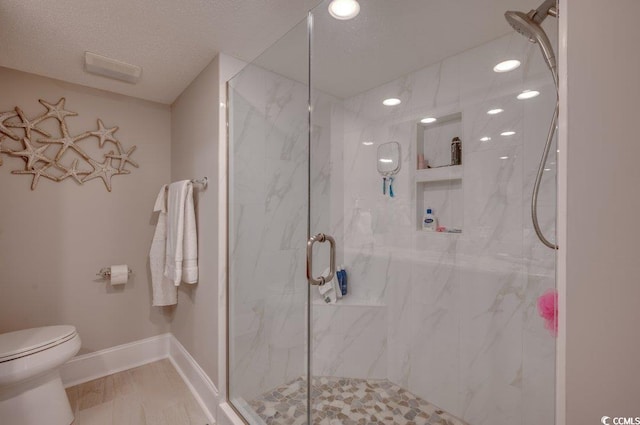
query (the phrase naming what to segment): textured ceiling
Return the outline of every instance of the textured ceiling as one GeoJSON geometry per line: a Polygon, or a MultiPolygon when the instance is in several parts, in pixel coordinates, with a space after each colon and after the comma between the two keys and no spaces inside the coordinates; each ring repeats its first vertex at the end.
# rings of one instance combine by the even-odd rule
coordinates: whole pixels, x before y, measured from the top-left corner
{"type": "MultiPolygon", "coordinates": [[[[303,81],[307,71],[305,24],[301,25],[278,43],[272,44],[305,17],[307,11],[319,4],[317,0],[0,0],[0,66],[168,104],[178,96],[219,51],[246,60],[251,60],[272,45],[258,60],[261,65],[303,81]],[[141,82],[133,85],[85,73],[83,69],[83,57],[85,50],[143,67],[141,82]]],[[[530,10],[539,2],[528,0],[361,0],[361,14],[351,21],[338,21],[329,17],[326,0],[314,10],[313,65],[314,86],[343,98],[364,91],[410,72],[491,40],[511,31],[502,15],[506,9],[530,10]]]]}
{"type": "Polygon", "coordinates": [[[0,66],[6,67],[167,104],[172,102],[220,51],[246,60],[253,58],[306,16],[306,12],[316,4],[317,0],[61,0],[1,0],[0,5],[0,66]],[[83,57],[85,50],[143,67],[141,82],[135,85],[119,82],[85,73],[83,69],[83,57]]]}

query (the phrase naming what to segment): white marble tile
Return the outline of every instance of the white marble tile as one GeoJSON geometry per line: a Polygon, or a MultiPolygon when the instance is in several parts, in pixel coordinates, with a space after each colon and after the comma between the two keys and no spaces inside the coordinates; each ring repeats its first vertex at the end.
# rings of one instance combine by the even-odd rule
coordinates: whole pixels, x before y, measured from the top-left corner
{"type": "Polygon", "coordinates": [[[423,110],[426,117],[431,112],[438,108],[436,101],[438,92],[441,90],[440,83],[440,76],[442,72],[440,64],[436,64],[416,71],[411,76],[413,84],[412,91],[413,96],[409,106],[411,110],[423,110]]]}
{"type": "Polygon", "coordinates": [[[522,228],[523,222],[522,199],[522,163],[521,146],[506,146],[493,150],[486,150],[465,155],[466,164],[464,170],[464,234],[459,247],[462,253],[472,256],[478,255],[520,258],[522,249],[522,228]]]}
{"type": "Polygon", "coordinates": [[[484,99],[493,95],[504,87],[522,81],[523,72],[527,68],[526,59],[531,45],[526,39],[515,32],[512,32],[492,42],[484,44],[459,55],[461,74],[464,75],[460,79],[460,91],[462,99],[484,99]],[[504,73],[497,73],[493,71],[494,66],[500,62],[509,59],[516,59],[522,62],[521,67],[513,71],[504,73]]]}
{"type": "Polygon", "coordinates": [[[544,321],[539,315],[537,309],[537,300],[540,295],[555,287],[555,280],[553,275],[547,276],[533,276],[529,273],[525,296],[526,304],[523,334],[522,392],[523,401],[522,420],[523,425],[529,425],[554,422],[555,404],[555,361],[556,337],[544,327],[544,321]]]}
{"type": "Polygon", "coordinates": [[[403,278],[394,277],[386,294],[387,314],[386,322],[388,338],[387,361],[387,379],[405,388],[409,388],[409,379],[412,373],[411,364],[411,350],[414,344],[413,313],[414,307],[412,281],[414,271],[410,259],[406,259],[401,266],[409,270],[403,274],[403,278]]]}
{"type": "Polygon", "coordinates": [[[455,250],[443,252],[438,261],[416,261],[413,266],[412,293],[413,303],[411,317],[413,342],[410,354],[411,361],[408,388],[439,407],[451,412],[460,413],[459,391],[460,333],[459,276],[456,272],[455,257],[455,250]]]}
{"type": "Polygon", "coordinates": [[[444,59],[439,65],[439,81],[436,93],[435,103],[437,108],[447,105],[454,105],[459,103],[461,93],[460,91],[462,79],[468,77],[464,73],[462,61],[461,62],[462,55],[457,55],[444,59]]]}
{"type": "Polygon", "coordinates": [[[359,378],[381,379],[386,377],[387,347],[386,307],[332,305],[313,305],[312,333],[313,339],[313,355],[312,370],[314,375],[359,378]]]}
{"type": "Polygon", "coordinates": [[[525,286],[525,273],[521,268],[515,267],[509,271],[496,271],[473,268],[462,270],[460,278],[460,398],[462,416],[466,421],[476,424],[508,424],[520,421],[522,398],[522,327],[525,302],[524,290],[525,286]]]}
{"type": "Polygon", "coordinates": [[[510,146],[521,146],[524,136],[523,130],[524,112],[524,103],[516,98],[517,93],[508,93],[510,94],[491,97],[480,102],[467,105],[463,111],[464,130],[463,151],[465,155],[483,150],[499,149],[510,146]],[[503,112],[493,115],[488,114],[488,111],[501,108],[503,112]],[[515,135],[505,137],[500,134],[506,131],[515,131],[515,135]],[[485,137],[489,136],[490,140],[482,141],[485,137]]]}
{"type": "Polygon", "coordinates": [[[234,106],[230,115],[230,122],[229,129],[230,137],[233,142],[229,153],[230,157],[230,181],[231,189],[230,194],[232,203],[250,203],[263,202],[265,195],[265,182],[264,159],[266,152],[266,147],[262,140],[262,135],[264,131],[264,120],[261,111],[252,106],[243,96],[233,94],[232,101],[234,106]]]}

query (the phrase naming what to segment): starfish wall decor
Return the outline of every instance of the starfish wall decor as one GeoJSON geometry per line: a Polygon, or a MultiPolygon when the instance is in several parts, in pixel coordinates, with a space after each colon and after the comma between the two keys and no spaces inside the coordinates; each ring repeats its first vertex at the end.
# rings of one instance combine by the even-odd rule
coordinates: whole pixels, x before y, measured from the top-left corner
{"type": "Polygon", "coordinates": [[[35,118],[28,118],[21,108],[16,107],[11,111],[0,112],[0,166],[3,166],[3,155],[21,158],[25,164],[24,169],[13,170],[12,174],[32,176],[31,190],[35,190],[41,176],[58,183],[70,178],[81,185],[90,180],[100,178],[110,193],[112,189],[112,176],[131,174],[126,168],[127,164],[139,168],[138,163],[130,158],[137,146],[125,149],[114,134],[119,129],[118,125],[107,129],[101,119],[97,120],[98,129],[94,131],[85,131],[77,135],[71,135],[65,119],[79,115],[65,109],[65,98],[61,98],[57,103],[53,104],[42,100],[38,101],[48,110],[35,118]],[[117,154],[112,150],[102,154],[102,162],[89,156],[77,143],[90,138],[96,139],[101,150],[108,142],[117,146],[117,154]],[[53,135],[39,125],[48,120],[56,120],[60,135],[53,135]],[[64,164],[63,158],[67,152],[75,157],[64,164]]]}

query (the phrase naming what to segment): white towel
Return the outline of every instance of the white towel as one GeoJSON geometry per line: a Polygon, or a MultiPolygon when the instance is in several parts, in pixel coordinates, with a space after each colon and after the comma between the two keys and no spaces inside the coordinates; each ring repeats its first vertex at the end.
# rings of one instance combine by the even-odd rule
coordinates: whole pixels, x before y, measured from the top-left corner
{"type": "MultiPolygon", "coordinates": [[[[335,304],[342,296],[338,281],[336,273],[333,278],[333,279],[323,285],[317,286],[322,299],[329,304],[335,304]]],[[[324,271],[323,276],[329,275],[329,267],[324,271]]]]}
{"type": "Polygon", "coordinates": [[[167,233],[164,275],[171,280],[177,286],[182,280],[186,283],[196,283],[198,274],[197,261],[197,234],[195,220],[195,212],[193,204],[193,187],[189,179],[169,184],[168,194],[167,233]]]}
{"type": "Polygon", "coordinates": [[[163,185],[158,195],[154,208],[154,212],[159,212],[158,220],[150,250],[150,264],[152,283],[153,298],[152,306],[164,306],[177,304],[177,289],[173,282],[164,276],[165,261],[167,220],[166,198],[167,186],[163,185]]]}
{"type": "Polygon", "coordinates": [[[185,208],[183,246],[182,280],[185,283],[193,284],[198,282],[198,246],[196,220],[193,196],[193,184],[190,182],[188,186],[187,196],[185,202],[185,208]]]}

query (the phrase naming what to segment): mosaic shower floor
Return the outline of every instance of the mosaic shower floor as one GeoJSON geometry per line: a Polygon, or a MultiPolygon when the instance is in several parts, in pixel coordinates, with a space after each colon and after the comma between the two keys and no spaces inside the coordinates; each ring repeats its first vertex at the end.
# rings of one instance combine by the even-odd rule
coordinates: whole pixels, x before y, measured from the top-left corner
{"type": "MultiPolygon", "coordinates": [[[[467,425],[466,423],[396,385],[386,380],[372,380],[320,377],[313,380],[312,390],[313,418],[315,425],[366,425],[376,424],[385,425],[467,425]]],[[[306,382],[303,377],[263,394],[248,404],[264,421],[267,425],[301,425],[306,423],[306,382]]]]}

